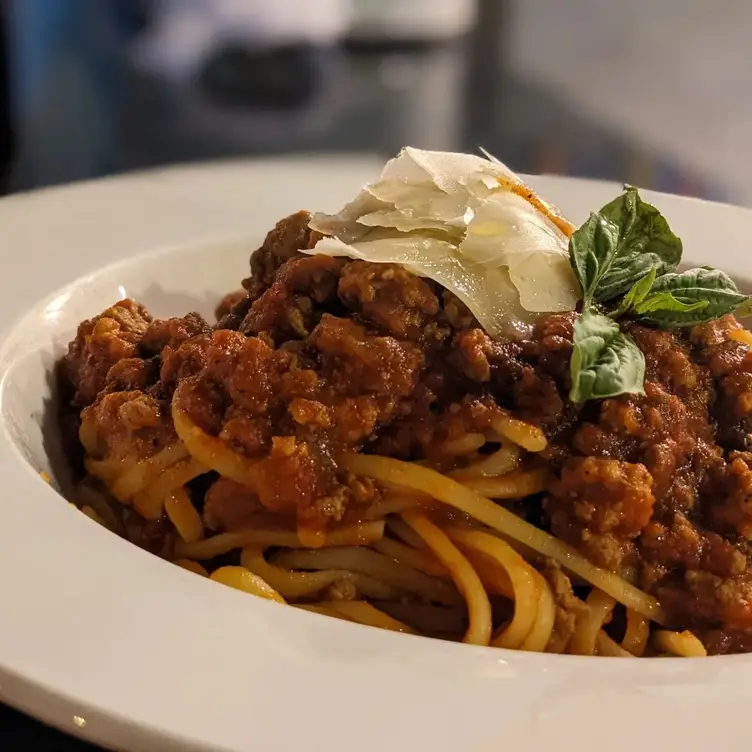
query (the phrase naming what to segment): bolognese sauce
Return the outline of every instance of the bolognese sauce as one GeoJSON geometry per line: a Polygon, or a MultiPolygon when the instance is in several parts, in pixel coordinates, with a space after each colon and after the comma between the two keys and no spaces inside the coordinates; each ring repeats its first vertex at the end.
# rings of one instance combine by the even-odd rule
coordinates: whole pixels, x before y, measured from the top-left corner
{"type": "Polygon", "coordinates": [[[217,306],[215,325],[193,312],[182,318],[154,319],[138,302],[124,299],[81,325],[58,369],[62,398],[61,423],[85,486],[117,500],[123,533],[134,542],[201,574],[214,567],[220,582],[350,620],[446,636],[442,624],[464,623],[466,641],[523,649],[613,655],[734,653],[752,650],[752,338],[732,314],[684,328],[662,328],[627,319],[616,327],[645,356],[644,382],[615,396],[573,402],[572,361],[581,310],[544,314],[524,333],[491,336],[463,300],[436,281],[399,264],[312,253],[322,234],[311,228],[311,215],[302,211],[280,221],[250,258],[250,276],[217,306]],[[660,631],[648,647],[649,621],[695,634],[660,631]],[[483,588],[479,601],[466,596],[471,588],[483,588]]]}

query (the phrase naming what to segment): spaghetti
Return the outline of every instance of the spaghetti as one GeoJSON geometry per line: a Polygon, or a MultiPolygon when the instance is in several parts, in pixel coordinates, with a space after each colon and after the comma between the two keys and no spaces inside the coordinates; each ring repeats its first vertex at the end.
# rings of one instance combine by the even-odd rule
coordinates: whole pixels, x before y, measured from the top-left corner
{"type": "MultiPolygon", "coordinates": [[[[545,485],[543,469],[520,470],[520,459],[531,447],[540,453],[540,436],[513,423],[517,438],[524,435],[529,449],[510,443],[510,430],[503,430],[503,447],[448,476],[420,465],[383,457],[355,454],[343,456],[340,461],[354,475],[375,478],[402,494],[382,503],[383,519],[340,525],[327,533],[320,548],[306,548],[297,531],[264,527],[208,535],[184,485],[172,489],[175,479],[194,479],[197,469],[229,468],[230,480],[254,484],[253,465],[233,460],[231,447],[220,440],[212,440],[182,412],[176,399],[172,408],[181,444],[159,453],[157,461],[127,468],[125,479],[96,465],[89,466],[106,478],[109,488],[129,488],[135,504],[139,494],[161,499],[164,513],[176,530],[175,562],[183,568],[239,590],[324,615],[409,634],[419,634],[417,629],[391,613],[410,619],[410,604],[432,604],[453,613],[453,628],[466,623],[464,634],[455,636],[467,643],[512,649],[623,657],[645,654],[651,622],[664,623],[666,619],[655,599],[621,578],[596,567],[575,551],[480,493],[481,489],[498,498],[520,499],[540,491],[545,485]],[[564,569],[592,586],[574,633],[564,639],[556,631],[557,608],[550,584],[535,566],[515,549],[515,545],[559,563],[564,569]],[[623,605],[627,628],[620,644],[605,631],[617,605],[623,605]],[[133,494],[147,467],[163,464],[165,456],[173,460],[152,485],[133,494]],[[241,551],[239,564],[207,570],[206,564],[234,551],[241,551]],[[505,604],[509,616],[498,622],[491,602],[505,604]],[[459,521],[441,509],[464,513],[459,521]],[[184,456],[187,445],[199,454],[184,456]]],[[[653,641],[655,653],[694,657],[703,653],[702,644],[690,634],[656,630],[653,641]]],[[[88,505],[83,511],[96,520],[100,516],[88,505]]],[[[455,445],[459,454],[465,454],[466,446],[455,445]]]]}
{"type": "Polygon", "coordinates": [[[215,327],[196,315],[155,322],[133,301],[123,301],[81,327],[60,370],[66,401],[63,426],[75,425],[83,463],[78,505],[86,516],[191,572],[246,593],[352,623],[503,649],[603,657],[703,656],[708,644],[741,645],[752,628],[752,585],[741,540],[747,519],[742,490],[752,485],[752,458],[721,443],[747,425],[738,413],[752,398],[740,371],[752,350],[752,336],[730,318],[679,334],[634,328],[648,362],[644,396],[619,396],[583,410],[566,396],[574,314],[544,317],[528,339],[493,342],[456,297],[397,266],[299,254],[316,240],[302,212],[281,222],[254,257],[245,289],[215,327]]]}

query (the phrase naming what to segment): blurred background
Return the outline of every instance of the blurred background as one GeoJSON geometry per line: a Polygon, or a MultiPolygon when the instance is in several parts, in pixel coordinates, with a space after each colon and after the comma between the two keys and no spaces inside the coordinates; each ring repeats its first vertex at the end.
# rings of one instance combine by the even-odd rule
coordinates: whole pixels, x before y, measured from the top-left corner
{"type": "Polygon", "coordinates": [[[0,191],[11,192],[177,162],[307,152],[363,153],[390,156],[403,144],[446,150],[488,149],[518,171],[558,173],[619,180],[654,188],[752,205],[752,181],[744,156],[752,115],[746,84],[752,70],[748,42],[752,5],[744,0],[725,0],[723,7],[701,0],[631,0],[626,4],[589,0],[167,0],[0,0],[0,191]]]}

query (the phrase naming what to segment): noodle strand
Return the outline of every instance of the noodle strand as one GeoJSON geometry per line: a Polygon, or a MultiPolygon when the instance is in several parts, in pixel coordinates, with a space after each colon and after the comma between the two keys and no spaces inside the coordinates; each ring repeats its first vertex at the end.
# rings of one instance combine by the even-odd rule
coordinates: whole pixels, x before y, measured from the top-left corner
{"type": "Polygon", "coordinates": [[[536,572],[536,578],[539,590],[538,615],[531,632],[520,647],[521,650],[535,652],[544,652],[551,639],[555,625],[556,605],[550,587],[547,582],[540,574],[536,572]]]}
{"type": "Polygon", "coordinates": [[[707,652],[701,641],[694,635],[691,632],[685,631],[677,633],[665,630],[657,630],[653,636],[653,641],[657,649],[661,652],[680,657],[703,657],[707,656],[707,652]]]}
{"type": "Polygon", "coordinates": [[[243,567],[235,566],[225,566],[214,571],[210,576],[212,580],[255,596],[285,604],[285,599],[271,587],[264,580],[243,567]]]}
{"type": "Polygon", "coordinates": [[[450,576],[448,570],[436,558],[426,551],[416,549],[389,538],[384,537],[372,545],[373,549],[382,554],[392,558],[427,575],[446,579],[450,576]]]}
{"type": "MultiPolygon", "coordinates": [[[[246,546],[250,546],[298,548],[303,546],[296,531],[289,531],[259,528],[219,534],[209,538],[191,543],[176,542],[176,555],[181,558],[200,560],[208,560],[246,546]]],[[[329,547],[366,545],[375,542],[384,536],[384,520],[343,526],[327,533],[325,543],[329,547]]]]}
{"type": "Polygon", "coordinates": [[[403,514],[403,519],[426,543],[436,556],[450,572],[457,587],[463,595],[467,604],[469,619],[469,627],[463,639],[465,643],[480,645],[489,645],[491,637],[492,629],[491,608],[488,596],[479,577],[468,561],[453,544],[448,535],[419,512],[408,511],[403,514]]]}
{"type": "Polygon", "coordinates": [[[185,489],[180,487],[169,493],[164,502],[165,512],[184,542],[191,543],[204,538],[204,528],[200,515],[193,505],[185,489]]]}
{"type": "Polygon", "coordinates": [[[518,517],[513,513],[438,472],[395,459],[370,455],[348,454],[343,459],[344,466],[353,474],[393,483],[431,495],[438,500],[475,518],[503,535],[523,543],[541,555],[555,560],[564,568],[610,595],[618,601],[661,624],[665,623],[666,619],[656,599],[614,574],[595,566],[574,550],[549,534],[518,517]]]}
{"type": "Polygon", "coordinates": [[[381,611],[372,605],[364,601],[332,601],[318,604],[317,605],[336,615],[341,615],[360,624],[408,634],[417,634],[414,629],[381,611]]]}
{"type": "Polygon", "coordinates": [[[578,620],[577,627],[569,646],[570,652],[581,655],[595,655],[598,636],[602,628],[610,619],[616,603],[614,598],[598,590],[592,590],[586,601],[587,608],[582,616],[578,620]]]}
{"type": "Polygon", "coordinates": [[[350,585],[356,589],[355,595],[359,594],[378,600],[399,600],[405,592],[368,575],[341,569],[332,569],[310,572],[299,572],[272,565],[267,562],[260,548],[249,547],[244,549],[241,555],[241,564],[247,569],[260,577],[286,598],[293,600],[318,595],[330,587],[350,585]]]}
{"type": "MultiPolygon", "coordinates": [[[[459,545],[461,549],[471,551],[485,558],[488,563],[500,568],[511,584],[514,602],[514,615],[510,622],[491,641],[490,645],[512,649],[519,648],[530,634],[538,614],[539,588],[532,569],[510,546],[499,539],[486,533],[458,528],[449,528],[445,531],[449,535],[450,539],[459,545]]],[[[487,590],[491,590],[486,576],[479,572],[482,581],[487,590]]]]}
{"type": "Polygon", "coordinates": [[[274,564],[291,570],[306,570],[339,569],[368,575],[399,589],[417,594],[427,601],[451,605],[461,603],[461,599],[451,582],[428,576],[389,557],[364,547],[343,547],[311,550],[299,549],[280,553],[272,559],[274,564]]]}
{"type": "Polygon", "coordinates": [[[621,646],[624,650],[635,656],[639,657],[643,655],[647,645],[650,632],[650,628],[649,621],[642,615],[631,609],[627,609],[626,614],[626,628],[624,637],[622,641],[621,646]]]}

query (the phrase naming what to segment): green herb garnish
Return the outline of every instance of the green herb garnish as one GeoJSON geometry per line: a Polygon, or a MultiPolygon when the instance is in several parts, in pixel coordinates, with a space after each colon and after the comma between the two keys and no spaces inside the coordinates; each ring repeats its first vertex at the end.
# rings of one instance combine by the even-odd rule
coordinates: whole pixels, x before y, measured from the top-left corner
{"type": "Polygon", "coordinates": [[[593,309],[588,309],[581,314],[574,327],[574,347],[571,360],[572,385],[570,399],[576,403],[616,396],[627,393],[642,393],[645,369],[644,355],[631,337],[621,332],[617,322],[593,309]]]}
{"type": "Polygon", "coordinates": [[[594,302],[608,302],[626,293],[635,282],[653,270],[659,275],[676,270],[682,254],[682,242],[671,231],[665,219],[656,208],[640,199],[636,187],[627,187],[624,194],[593,214],[572,236],[569,246],[570,259],[583,291],[585,309],[594,302]]]}
{"type": "Polygon", "coordinates": [[[617,319],[627,317],[650,326],[668,329],[693,326],[713,320],[735,311],[743,315],[752,314],[752,298],[741,293],[727,274],[707,267],[675,273],[682,256],[682,242],[671,230],[666,220],[655,207],[641,200],[636,188],[627,185],[624,194],[594,213],[571,237],[569,247],[570,260],[583,292],[583,311],[574,326],[574,348],[570,366],[572,385],[569,399],[576,403],[643,391],[645,359],[634,340],[620,330],[617,319]]]}
{"type": "Polygon", "coordinates": [[[651,325],[663,328],[674,328],[685,327],[707,322],[721,317],[736,310],[748,301],[748,297],[740,292],[731,278],[721,270],[699,268],[690,270],[677,274],[667,274],[658,278],[653,285],[650,295],[634,310],[639,320],[651,325]]]}

